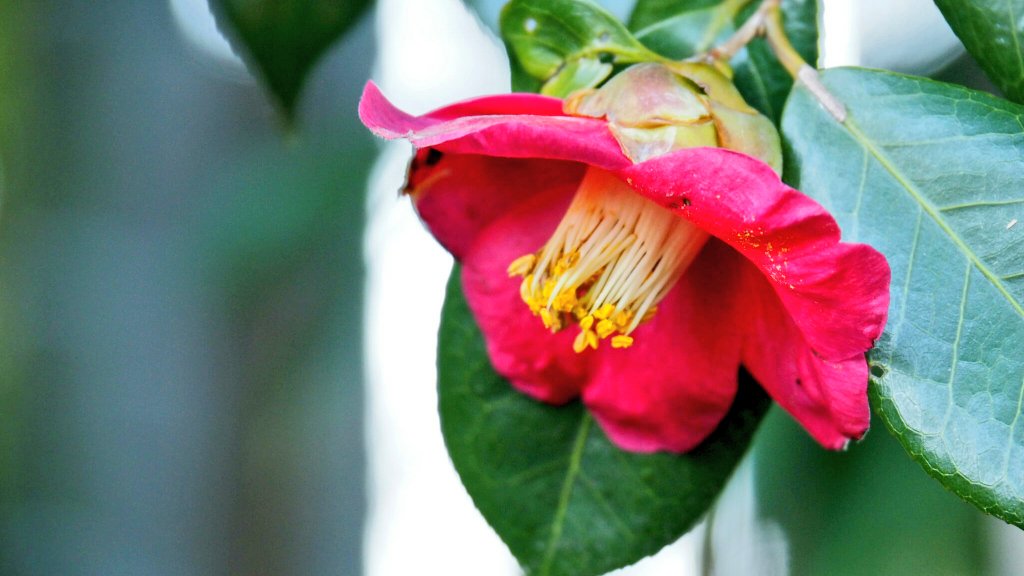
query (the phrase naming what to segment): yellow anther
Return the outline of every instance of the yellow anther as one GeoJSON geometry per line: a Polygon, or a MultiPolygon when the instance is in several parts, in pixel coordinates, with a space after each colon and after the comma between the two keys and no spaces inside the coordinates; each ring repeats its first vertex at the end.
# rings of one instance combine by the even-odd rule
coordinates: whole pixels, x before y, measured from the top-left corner
{"type": "Polygon", "coordinates": [[[579,320],[579,325],[582,330],[587,330],[591,329],[593,325],[595,320],[593,316],[588,315],[583,318],[579,320]]]}
{"type": "Polygon", "coordinates": [[[632,314],[627,312],[619,312],[614,315],[613,320],[615,324],[617,329],[621,331],[625,329],[629,324],[633,318],[632,314]]]}
{"type": "Polygon", "coordinates": [[[604,339],[616,332],[617,330],[615,323],[607,319],[599,321],[596,328],[597,335],[602,339],[604,339]]]}
{"type": "Polygon", "coordinates": [[[555,284],[555,280],[550,279],[545,281],[541,293],[542,298],[547,299],[552,295],[555,284]]]}
{"type": "Polygon", "coordinates": [[[611,344],[613,348],[620,349],[627,348],[632,345],[634,341],[633,337],[625,335],[619,335],[611,338],[611,344]]]}
{"type": "Polygon", "coordinates": [[[605,303],[599,308],[593,312],[593,316],[600,320],[606,320],[612,315],[615,310],[615,306],[610,303],[605,303]]]}
{"type": "Polygon", "coordinates": [[[581,330],[574,340],[573,345],[573,350],[577,353],[581,353],[588,348],[597,349],[598,343],[597,335],[592,330],[581,330]]]}
{"type": "Polygon", "coordinates": [[[560,312],[572,312],[577,303],[577,297],[573,292],[564,291],[556,296],[553,305],[554,309],[560,312]]]}
{"type": "Polygon", "coordinates": [[[510,277],[521,276],[528,277],[532,282],[532,274],[531,274],[537,259],[535,254],[527,254],[515,259],[508,267],[507,272],[510,277]]]}
{"type": "Polygon", "coordinates": [[[646,322],[653,318],[657,311],[657,306],[652,306],[644,315],[641,321],[646,322]]]}
{"type": "Polygon", "coordinates": [[[561,323],[557,316],[553,315],[549,309],[545,308],[540,308],[539,312],[542,321],[545,327],[551,329],[552,331],[556,331],[561,328],[561,323]]]}

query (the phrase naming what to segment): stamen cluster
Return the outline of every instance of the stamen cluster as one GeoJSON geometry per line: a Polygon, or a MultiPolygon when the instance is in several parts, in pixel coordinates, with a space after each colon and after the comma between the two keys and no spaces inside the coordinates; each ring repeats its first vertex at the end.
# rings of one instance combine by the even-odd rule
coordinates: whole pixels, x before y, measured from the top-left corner
{"type": "Polygon", "coordinates": [[[507,267],[509,275],[524,278],[520,287],[521,297],[533,313],[554,333],[574,323],[580,330],[572,347],[577,353],[598,348],[599,342],[609,338],[613,348],[626,348],[633,344],[632,332],[643,322],[653,317],[660,302],[693,261],[708,237],[706,233],[664,208],[639,195],[623,182],[603,171],[593,168],[588,171],[563,219],[544,247],[536,253],[520,256],[507,267]]]}

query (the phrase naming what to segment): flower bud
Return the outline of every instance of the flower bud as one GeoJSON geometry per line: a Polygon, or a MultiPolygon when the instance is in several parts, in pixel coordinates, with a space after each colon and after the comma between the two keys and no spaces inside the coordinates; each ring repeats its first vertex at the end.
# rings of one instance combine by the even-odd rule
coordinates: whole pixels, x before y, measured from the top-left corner
{"type": "Polygon", "coordinates": [[[575,93],[566,100],[564,110],[567,114],[606,119],[613,134],[628,157],[636,163],[683,148],[702,147],[719,147],[731,149],[759,159],[781,174],[782,159],[778,133],[771,121],[746,103],[730,79],[717,68],[709,64],[684,62],[680,63],[646,63],[634,65],[615,76],[600,88],[583,90],[575,93]]]}

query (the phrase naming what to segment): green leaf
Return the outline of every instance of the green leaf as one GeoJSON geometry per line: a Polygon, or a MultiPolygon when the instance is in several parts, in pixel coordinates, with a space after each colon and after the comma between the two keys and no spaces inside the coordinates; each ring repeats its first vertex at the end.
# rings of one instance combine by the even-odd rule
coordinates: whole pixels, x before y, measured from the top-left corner
{"type": "MultiPolygon", "coordinates": [[[[747,0],[638,0],[628,26],[640,41],[650,49],[670,58],[682,59],[707,51],[725,40],[736,31],[757,7],[758,3],[747,0]]],[[[749,103],[777,123],[780,118],[784,103],[793,83],[791,77],[779,63],[764,40],[759,38],[737,54],[732,62],[735,72],[734,81],[749,103]]],[[[794,47],[805,60],[813,65],[817,60],[817,0],[782,0],[781,6],[785,29],[794,47]]]]}
{"type": "Polygon", "coordinates": [[[439,347],[439,393],[442,430],[450,456],[476,506],[530,574],[580,576],[602,574],[650,555],[688,531],[711,505],[742,456],[770,402],[762,390],[747,377],[741,378],[739,395],[730,413],[712,436],[692,452],[680,456],[664,454],[644,455],[628,453],[615,448],[578,402],[560,408],[537,402],[516,391],[490,367],[481,335],[464,301],[457,268],[450,278],[443,314],[439,347]]]}
{"type": "Polygon", "coordinates": [[[371,3],[370,0],[210,0],[210,5],[221,29],[230,40],[235,50],[241,54],[254,74],[262,78],[274,97],[288,123],[293,122],[296,104],[308,74],[327,49],[346,32],[371,3]]]}
{"type": "Polygon", "coordinates": [[[561,92],[574,87],[569,82],[575,79],[582,82],[577,88],[588,87],[602,81],[607,74],[597,79],[597,70],[610,72],[611,66],[597,67],[601,62],[622,64],[658,59],[657,55],[650,52],[641,44],[611,15],[599,6],[586,0],[511,0],[502,11],[500,25],[501,33],[513,62],[514,89],[531,86],[516,75],[516,70],[542,83],[552,82],[558,85],[556,91],[561,92]],[[580,75],[575,72],[582,69],[589,73],[580,75]],[[561,74],[568,67],[569,72],[561,74]]]}
{"type": "Polygon", "coordinates": [[[934,0],[954,31],[993,82],[1013,101],[1024,103],[1024,0],[934,0]]]}
{"type": "Polygon", "coordinates": [[[870,243],[887,255],[893,274],[888,328],[871,355],[872,404],[909,453],[945,486],[987,512],[1024,528],[1024,221],[1024,111],[1024,107],[962,87],[877,71],[838,69],[823,74],[825,85],[848,106],[849,118],[839,125],[802,86],[794,91],[782,122],[788,149],[786,180],[822,202],[837,218],[847,240],[870,243]]]}

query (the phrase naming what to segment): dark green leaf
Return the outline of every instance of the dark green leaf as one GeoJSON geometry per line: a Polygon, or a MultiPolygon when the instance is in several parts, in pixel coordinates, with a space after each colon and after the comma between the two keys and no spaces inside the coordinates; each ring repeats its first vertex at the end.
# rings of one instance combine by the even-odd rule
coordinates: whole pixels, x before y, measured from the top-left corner
{"type": "MultiPolygon", "coordinates": [[[[513,63],[513,67],[542,83],[550,81],[557,83],[559,93],[573,87],[567,83],[575,77],[571,72],[565,75],[559,74],[567,67],[579,67],[581,60],[627,63],[643,61],[657,58],[641,44],[611,15],[599,6],[587,0],[511,0],[502,11],[500,28],[513,63]]],[[[581,77],[585,83],[574,87],[579,88],[595,83],[595,74],[586,74],[581,77]]],[[[583,65],[590,73],[599,69],[594,65],[583,65]]],[[[520,79],[512,88],[519,89],[523,84],[520,79]]],[[[610,72],[610,66],[601,69],[610,72]]]]}
{"type": "MultiPolygon", "coordinates": [[[[732,35],[757,7],[758,3],[747,0],[639,0],[630,19],[630,28],[644,45],[656,52],[672,58],[685,58],[709,50],[732,35]]],[[[793,82],[786,70],[779,64],[764,39],[756,39],[732,61],[735,72],[735,83],[750,104],[775,121],[779,121],[784,103],[793,82]]],[[[817,0],[783,0],[781,5],[785,29],[793,45],[804,59],[813,65],[817,60],[817,0]]]]}
{"type": "Polygon", "coordinates": [[[370,0],[209,0],[219,26],[256,75],[263,79],[274,96],[288,123],[293,120],[297,101],[308,74],[319,59],[327,50],[358,18],[370,4],[370,0]]]}
{"type": "Polygon", "coordinates": [[[949,24],[992,81],[1012,100],[1024,103],[1024,0],[935,0],[949,24]]]}
{"type": "Polygon", "coordinates": [[[559,408],[534,401],[516,391],[493,371],[487,358],[482,338],[466,305],[456,271],[452,274],[443,313],[439,350],[439,392],[442,429],[451,458],[475,504],[530,574],[583,576],[600,574],[639,560],[678,538],[695,524],[717,496],[743,454],[769,403],[764,392],[744,376],[735,405],[714,434],[693,452],[680,456],[663,454],[643,455],[624,452],[614,447],[578,402],[559,408]]]}
{"type": "Polygon", "coordinates": [[[887,255],[893,272],[889,325],[871,357],[873,405],[910,454],[944,485],[983,510],[1021,527],[1024,522],[1024,273],[1024,209],[1024,107],[966,88],[876,71],[841,69],[824,73],[825,84],[847,105],[850,117],[841,126],[801,87],[793,92],[782,124],[789,151],[786,178],[834,212],[848,240],[871,243],[887,255]]]}

